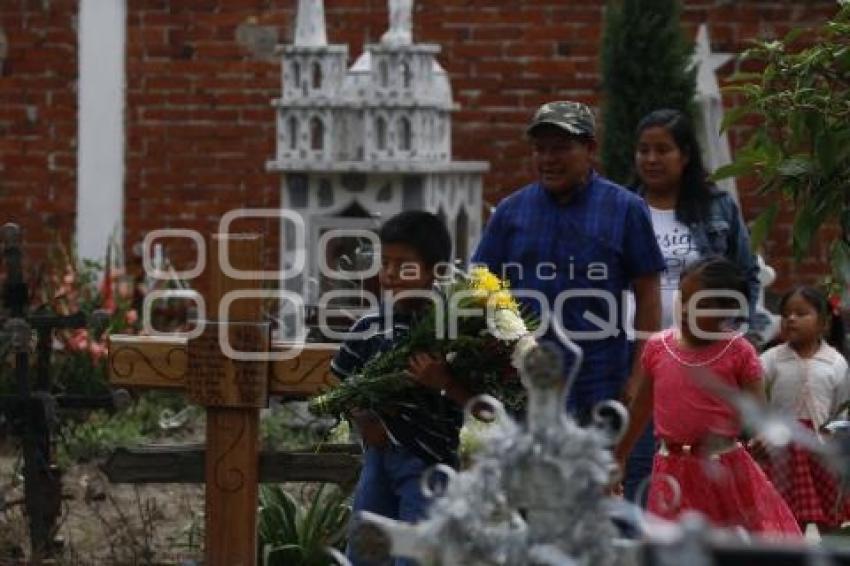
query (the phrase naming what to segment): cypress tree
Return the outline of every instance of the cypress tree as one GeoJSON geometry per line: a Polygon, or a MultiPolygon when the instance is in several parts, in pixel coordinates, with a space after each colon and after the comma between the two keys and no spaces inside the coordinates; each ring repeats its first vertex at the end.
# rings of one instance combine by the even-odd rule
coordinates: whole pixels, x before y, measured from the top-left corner
{"type": "Polygon", "coordinates": [[[601,155],[606,176],[620,183],[630,183],[633,169],[636,125],[643,116],[653,110],[661,108],[679,109],[692,117],[691,106],[696,90],[696,68],[692,68],[693,42],[685,38],[680,25],[681,6],[679,0],[608,0],[606,12],[606,23],[602,41],[603,124],[604,128],[601,155]]]}

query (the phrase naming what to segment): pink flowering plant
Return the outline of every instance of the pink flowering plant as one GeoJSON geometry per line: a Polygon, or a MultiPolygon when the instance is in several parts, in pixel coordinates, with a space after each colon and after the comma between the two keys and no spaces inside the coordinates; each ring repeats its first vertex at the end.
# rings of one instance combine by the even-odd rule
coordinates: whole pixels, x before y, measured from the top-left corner
{"type": "MultiPolygon", "coordinates": [[[[112,267],[107,269],[100,263],[87,260],[81,261],[62,244],[57,244],[50,254],[47,262],[32,279],[30,286],[30,314],[68,316],[78,313],[86,315],[87,327],[74,329],[58,329],[54,331],[51,356],[51,377],[54,388],[60,391],[78,394],[92,394],[105,393],[109,388],[106,369],[107,349],[106,335],[113,332],[135,333],[139,326],[138,314],[134,305],[138,294],[133,281],[122,268],[112,267]],[[103,311],[100,327],[96,326],[95,311],[103,311]]],[[[10,392],[15,388],[12,364],[6,362],[0,371],[0,390],[10,392]]],[[[33,347],[31,358],[31,379],[35,377],[36,355],[33,347]]]]}
{"type": "MultiPolygon", "coordinates": [[[[122,268],[109,265],[105,266],[90,260],[80,261],[64,247],[58,246],[56,251],[34,299],[41,309],[54,314],[66,316],[81,312],[87,316],[88,326],[84,328],[55,330],[54,335],[54,381],[63,389],[77,393],[91,393],[102,392],[108,389],[107,369],[107,336],[111,333],[134,333],[138,331],[139,318],[135,305],[139,293],[133,280],[122,268]],[[102,314],[100,321],[94,316],[99,310],[102,314]]],[[[108,253],[107,264],[112,264],[108,253]]]]}
{"type": "MultiPolygon", "coordinates": [[[[89,260],[80,260],[64,246],[57,245],[33,295],[33,309],[64,316],[83,312],[89,324],[84,328],[56,330],[54,334],[53,355],[53,377],[56,385],[66,391],[80,394],[106,392],[109,388],[107,371],[108,339],[109,334],[134,334],[140,332],[142,325],[139,313],[145,294],[150,291],[142,270],[140,257],[129,269],[120,266],[122,262],[112,260],[113,254],[109,250],[104,264],[89,260]]],[[[189,302],[180,299],[176,300],[169,299],[155,302],[150,314],[153,327],[165,331],[185,329],[189,302]]],[[[150,284],[158,288],[186,288],[186,282],[177,279],[157,280],[150,284]]]]}

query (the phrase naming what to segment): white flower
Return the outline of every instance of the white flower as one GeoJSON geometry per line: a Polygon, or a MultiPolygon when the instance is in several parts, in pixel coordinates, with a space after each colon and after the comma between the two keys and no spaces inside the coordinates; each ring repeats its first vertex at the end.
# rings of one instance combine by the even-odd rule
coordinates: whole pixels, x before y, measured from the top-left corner
{"type": "Polygon", "coordinates": [[[497,309],[493,315],[491,320],[488,319],[488,327],[494,336],[500,340],[509,341],[516,341],[528,332],[524,322],[520,316],[511,310],[507,309],[497,309]]]}
{"type": "Polygon", "coordinates": [[[514,368],[521,369],[521,363],[525,354],[537,346],[537,342],[533,335],[527,333],[518,340],[514,347],[511,358],[511,363],[514,368]]]}
{"type": "Polygon", "coordinates": [[[456,357],[457,356],[457,352],[453,351],[446,353],[445,358],[446,362],[448,363],[452,363],[456,357]]]}

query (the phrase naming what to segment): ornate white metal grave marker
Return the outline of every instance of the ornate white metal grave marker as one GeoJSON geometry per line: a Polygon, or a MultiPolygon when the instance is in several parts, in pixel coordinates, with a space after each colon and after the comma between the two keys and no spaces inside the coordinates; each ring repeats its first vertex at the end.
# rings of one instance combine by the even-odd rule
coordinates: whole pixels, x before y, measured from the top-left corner
{"type": "MultiPolygon", "coordinates": [[[[488,405],[495,418],[484,439],[484,447],[469,470],[458,473],[439,465],[425,481],[427,490],[435,483],[446,483],[435,497],[427,520],[414,526],[364,512],[353,541],[359,554],[379,558],[389,555],[413,558],[424,564],[457,565],[576,565],[613,566],[633,563],[634,557],[617,542],[617,529],[608,516],[605,490],[616,467],[609,448],[628,422],[624,408],[616,402],[605,402],[595,409],[593,426],[582,428],[565,412],[568,379],[564,380],[558,353],[545,345],[530,352],[524,360],[522,378],[529,395],[527,424],[517,424],[495,399],[487,398],[470,404],[480,410],[488,405]],[[445,476],[445,482],[436,481],[436,476],[445,476]]],[[[578,349],[575,370],[582,359],[578,349]]]]}

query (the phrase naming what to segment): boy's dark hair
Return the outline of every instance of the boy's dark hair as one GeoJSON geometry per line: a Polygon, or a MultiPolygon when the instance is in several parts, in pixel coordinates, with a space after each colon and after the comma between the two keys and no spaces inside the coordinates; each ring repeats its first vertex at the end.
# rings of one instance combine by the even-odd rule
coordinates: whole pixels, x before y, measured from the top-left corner
{"type": "MultiPolygon", "coordinates": [[[[696,275],[705,290],[732,291],[740,293],[746,301],[749,295],[748,282],[745,275],[738,265],[723,256],[711,255],[700,259],[684,268],[680,276],[680,281],[689,275],[696,275]]],[[[749,304],[741,305],[739,301],[731,297],[720,297],[716,299],[721,308],[732,308],[743,307],[743,313],[749,312],[749,304]]]]}
{"type": "MultiPolygon", "coordinates": [[[[680,152],[689,159],[682,173],[681,186],[676,205],[676,219],[685,224],[693,224],[706,218],[712,197],[707,173],[704,167],[698,139],[692,123],[683,112],[673,109],[659,109],[648,114],[641,119],[636,129],[636,140],[647,129],[660,126],[670,134],[680,152]]],[[[641,183],[636,171],[633,182],[636,186],[641,183]]]]}
{"type": "Polygon", "coordinates": [[[779,302],[779,313],[783,313],[788,302],[793,297],[798,295],[815,309],[820,320],[828,321],[828,329],[825,338],[827,343],[844,355],[845,353],[846,332],[842,315],[839,308],[834,309],[825,294],[815,287],[805,285],[801,285],[784,294],[779,302]]]}
{"type": "Polygon", "coordinates": [[[381,227],[378,234],[382,244],[402,244],[407,245],[414,249],[429,268],[441,262],[450,262],[452,252],[452,244],[450,235],[445,225],[438,216],[426,211],[413,210],[403,212],[389,218],[381,227]]]}

